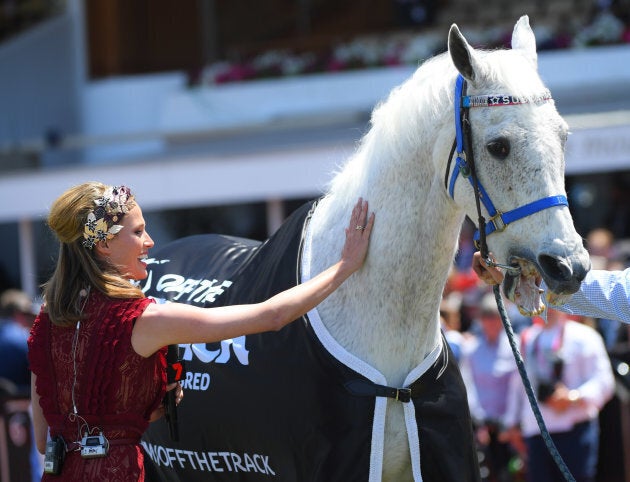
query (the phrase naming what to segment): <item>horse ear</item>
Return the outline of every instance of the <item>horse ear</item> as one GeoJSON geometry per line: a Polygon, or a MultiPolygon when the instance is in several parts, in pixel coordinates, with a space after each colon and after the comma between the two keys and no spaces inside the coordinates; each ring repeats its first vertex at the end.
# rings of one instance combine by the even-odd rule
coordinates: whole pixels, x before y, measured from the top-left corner
{"type": "Polygon", "coordinates": [[[479,64],[473,49],[468,43],[460,31],[456,24],[453,24],[449,30],[448,43],[448,50],[454,65],[461,74],[470,82],[474,84],[479,70],[479,64]]]}
{"type": "Polygon", "coordinates": [[[511,44],[513,49],[519,50],[532,62],[535,67],[537,67],[537,59],[536,42],[534,34],[529,23],[529,19],[527,15],[522,15],[515,25],[513,32],[511,44]]]}

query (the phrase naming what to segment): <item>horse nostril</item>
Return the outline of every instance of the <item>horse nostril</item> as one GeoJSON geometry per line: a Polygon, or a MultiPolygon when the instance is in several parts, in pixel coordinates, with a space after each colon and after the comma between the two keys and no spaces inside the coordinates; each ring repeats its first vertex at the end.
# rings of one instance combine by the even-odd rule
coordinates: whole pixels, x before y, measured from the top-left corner
{"type": "Polygon", "coordinates": [[[558,257],[550,255],[540,255],[538,258],[539,265],[545,274],[552,279],[560,281],[566,281],[570,280],[573,274],[573,271],[570,265],[565,258],[558,257]]]}

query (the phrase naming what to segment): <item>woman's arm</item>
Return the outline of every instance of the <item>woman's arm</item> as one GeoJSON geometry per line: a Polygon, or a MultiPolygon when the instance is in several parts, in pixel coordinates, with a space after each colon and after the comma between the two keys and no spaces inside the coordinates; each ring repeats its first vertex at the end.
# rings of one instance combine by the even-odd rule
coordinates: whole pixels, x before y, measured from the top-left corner
{"type": "Polygon", "coordinates": [[[44,417],[42,409],[39,403],[39,396],[36,391],[36,374],[31,374],[31,399],[32,419],[34,431],[34,436],[37,449],[41,454],[45,453],[48,431],[48,426],[44,417]]]}
{"type": "Polygon", "coordinates": [[[368,203],[359,199],[353,210],[346,232],[346,240],[342,253],[341,260],[310,280],[280,293],[261,303],[210,308],[201,308],[189,305],[176,303],[154,304],[149,305],[137,321],[132,332],[132,344],[136,352],[143,356],[149,356],[163,346],[171,344],[218,341],[244,335],[280,329],[290,322],[300,317],[320,303],[343,283],[348,277],[362,266],[367,252],[370,236],[374,221],[374,214],[368,215],[368,203]],[[365,229],[356,229],[355,226],[365,226],[365,229]]]}

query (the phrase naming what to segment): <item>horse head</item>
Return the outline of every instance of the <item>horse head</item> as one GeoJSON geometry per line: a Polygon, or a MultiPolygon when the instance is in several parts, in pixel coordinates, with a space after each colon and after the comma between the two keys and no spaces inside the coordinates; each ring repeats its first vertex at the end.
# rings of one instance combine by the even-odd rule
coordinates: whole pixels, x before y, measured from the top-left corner
{"type": "Polygon", "coordinates": [[[547,301],[553,304],[560,303],[579,289],[580,284],[590,267],[589,257],[573,224],[566,200],[564,184],[564,148],[568,133],[568,126],[558,113],[550,96],[538,74],[536,44],[527,16],[522,16],[515,26],[512,37],[512,49],[487,52],[476,50],[470,46],[454,24],[450,29],[448,43],[450,58],[460,74],[460,90],[455,92],[456,129],[459,137],[457,151],[463,151],[447,169],[448,187],[454,200],[478,226],[483,255],[483,241],[487,240],[487,248],[494,254],[497,263],[515,267],[507,270],[503,290],[524,314],[533,315],[543,311],[541,280],[548,286],[547,301]],[[479,199],[475,199],[475,191],[479,192],[479,199]]]}

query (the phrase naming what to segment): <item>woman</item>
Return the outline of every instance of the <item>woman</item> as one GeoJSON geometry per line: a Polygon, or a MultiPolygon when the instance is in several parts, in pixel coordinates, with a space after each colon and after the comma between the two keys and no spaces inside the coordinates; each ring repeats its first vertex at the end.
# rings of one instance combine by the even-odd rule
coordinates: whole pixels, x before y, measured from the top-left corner
{"type": "Polygon", "coordinates": [[[316,306],[364,263],[375,214],[368,215],[368,203],[359,199],[352,212],[340,261],[309,281],[283,292],[261,303],[205,309],[177,303],[156,304],[129,281],[147,278],[145,259],[154,243],[147,232],[141,209],[126,186],[111,187],[95,182],[88,182],[69,189],[55,200],[47,221],[61,243],[56,270],[44,287],[45,304],[33,327],[29,341],[29,358],[32,371],[31,391],[36,444],[39,451],[47,454],[43,480],[86,481],[144,481],[143,456],[139,441],[149,422],[161,415],[160,405],[166,389],[165,346],[169,344],[211,342],[264,331],[278,330],[316,306]]]}

